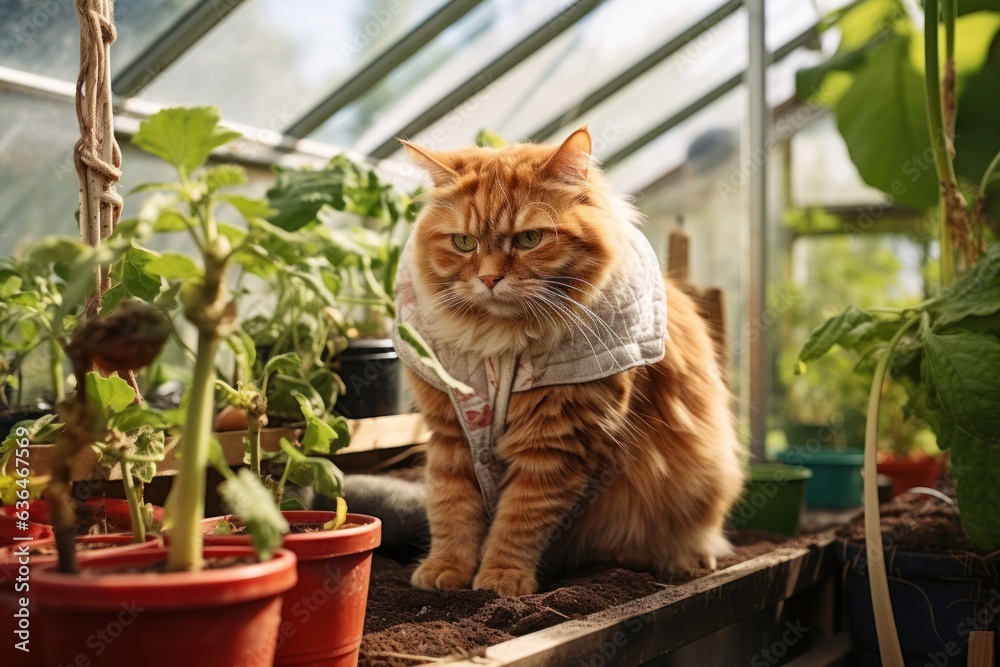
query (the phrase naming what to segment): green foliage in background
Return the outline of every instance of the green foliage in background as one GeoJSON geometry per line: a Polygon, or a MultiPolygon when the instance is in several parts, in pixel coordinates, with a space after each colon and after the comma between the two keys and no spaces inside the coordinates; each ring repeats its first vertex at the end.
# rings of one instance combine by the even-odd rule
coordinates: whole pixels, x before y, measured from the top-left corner
{"type": "MultiPolygon", "coordinates": [[[[864,181],[888,194],[894,203],[926,209],[937,206],[939,186],[930,141],[925,105],[924,74],[924,37],[901,0],[862,0],[832,15],[824,23],[824,29],[838,29],[842,39],[833,58],[815,67],[798,71],[796,81],[798,98],[832,107],[851,157],[864,181]]],[[[955,137],[955,170],[962,184],[977,185],[995,151],[997,133],[996,110],[1000,105],[1000,47],[997,37],[1000,26],[1000,3],[983,1],[974,6],[959,3],[962,11],[955,24],[958,121],[955,137]]]]}
{"type": "Polygon", "coordinates": [[[869,397],[867,449],[874,447],[871,437],[889,376],[907,393],[906,409],[933,427],[939,447],[949,449],[963,526],[979,547],[990,552],[1000,549],[1000,446],[1000,247],[985,231],[998,228],[990,214],[1000,199],[995,185],[1000,156],[1000,130],[995,113],[1000,89],[990,75],[1000,54],[1000,15],[992,3],[971,3],[952,15],[953,3],[924,0],[924,21],[930,32],[919,34],[897,0],[863,0],[830,19],[843,30],[842,46],[832,61],[799,74],[800,94],[813,94],[833,106],[852,157],[863,178],[897,202],[939,210],[940,291],[917,305],[864,307],[853,305],[816,328],[801,350],[798,371],[839,345],[877,363],[869,397]],[[949,99],[957,100],[957,121],[949,99]]]}

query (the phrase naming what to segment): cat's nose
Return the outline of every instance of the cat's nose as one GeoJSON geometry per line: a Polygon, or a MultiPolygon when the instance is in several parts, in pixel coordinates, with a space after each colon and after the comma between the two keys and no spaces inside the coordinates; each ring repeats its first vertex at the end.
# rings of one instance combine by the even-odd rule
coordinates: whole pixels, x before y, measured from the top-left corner
{"type": "Polygon", "coordinates": [[[492,290],[498,282],[503,279],[504,275],[488,275],[484,276],[479,276],[480,280],[490,289],[492,290]]]}

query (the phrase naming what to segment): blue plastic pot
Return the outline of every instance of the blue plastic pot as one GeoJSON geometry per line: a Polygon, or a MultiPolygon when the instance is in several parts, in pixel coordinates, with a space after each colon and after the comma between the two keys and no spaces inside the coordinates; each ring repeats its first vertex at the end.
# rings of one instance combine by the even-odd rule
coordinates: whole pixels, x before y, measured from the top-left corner
{"type": "MultiPolygon", "coordinates": [[[[963,667],[967,664],[969,633],[973,630],[996,630],[1000,599],[995,561],[990,563],[971,556],[966,563],[956,555],[894,551],[887,540],[885,548],[886,567],[889,574],[889,594],[906,667],[963,667]]],[[[847,565],[844,580],[844,594],[849,626],[855,648],[852,665],[874,667],[881,665],[867,570],[864,544],[849,542],[842,538],[837,545],[839,559],[847,565]]]]}
{"type": "Polygon", "coordinates": [[[806,503],[808,507],[839,509],[857,507],[862,504],[863,490],[862,472],[864,464],[864,450],[850,448],[842,450],[794,448],[780,454],[778,459],[787,464],[806,466],[813,472],[806,494],[806,503]]]}

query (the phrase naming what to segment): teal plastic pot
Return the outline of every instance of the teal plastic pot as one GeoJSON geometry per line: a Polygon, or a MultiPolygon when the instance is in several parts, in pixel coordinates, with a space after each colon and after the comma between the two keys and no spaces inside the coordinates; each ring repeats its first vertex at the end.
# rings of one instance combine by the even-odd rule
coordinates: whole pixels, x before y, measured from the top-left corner
{"type": "Polygon", "coordinates": [[[813,473],[806,467],[776,463],[758,463],[750,465],[748,478],[742,495],[729,517],[729,527],[733,529],[755,529],[793,537],[798,533],[801,513],[804,508],[808,481],[813,473]]]}
{"type": "Polygon", "coordinates": [[[780,454],[779,459],[785,463],[807,467],[814,473],[807,490],[806,501],[807,507],[839,509],[857,507],[862,505],[864,453],[863,449],[849,448],[843,450],[794,448],[780,454]]]}

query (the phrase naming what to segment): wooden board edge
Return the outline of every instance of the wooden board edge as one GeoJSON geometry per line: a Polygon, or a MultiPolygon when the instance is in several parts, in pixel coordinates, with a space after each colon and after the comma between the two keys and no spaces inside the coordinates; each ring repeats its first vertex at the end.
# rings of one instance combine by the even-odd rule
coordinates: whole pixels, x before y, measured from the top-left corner
{"type": "MultiPolygon", "coordinates": [[[[773,568],[788,567],[789,573],[781,589],[773,589],[769,597],[760,601],[757,609],[747,609],[743,616],[789,597],[815,583],[811,576],[806,582],[792,580],[793,576],[813,567],[817,574],[822,561],[833,557],[831,546],[836,540],[835,529],[817,534],[815,542],[805,547],[780,547],[771,552],[687,583],[667,588],[660,592],[582,618],[576,619],[489,647],[480,655],[468,659],[448,660],[449,665],[469,667],[501,667],[513,665],[576,663],[575,651],[570,651],[570,645],[576,643],[592,646],[619,640],[615,633],[625,631],[624,639],[629,642],[642,640],[649,635],[650,618],[672,608],[671,616],[683,614],[687,603],[712,596],[714,604],[726,597],[726,590],[745,578],[766,573],[773,568]]],[[[718,628],[707,626],[703,637],[718,628]]],[[[431,662],[423,667],[431,667],[437,663],[431,662]]]]}

